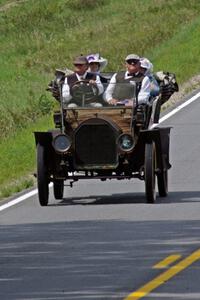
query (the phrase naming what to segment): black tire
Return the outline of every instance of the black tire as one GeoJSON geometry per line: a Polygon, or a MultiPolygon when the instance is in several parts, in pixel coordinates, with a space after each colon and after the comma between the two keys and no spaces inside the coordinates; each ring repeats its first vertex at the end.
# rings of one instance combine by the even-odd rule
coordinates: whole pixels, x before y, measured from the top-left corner
{"type": "Polygon", "coordinates": [[[159,196],[162,197],[166,197],[168,194],[168,171],[166,170],[161,173],[157,174],[157,180],[158,188],[159,196]]]}
{"type": "Polygon", "coordinates": [[[155,152],[155,144],[153,143],[149,143],[145,145],[145,164],[144,168],[145,176],[145,187],[146,197],[147,203],[154,203],[156,199],[156,194],[155,183],[156,179],[155,172],[155,165],[156,161],[155,152]]]}
{"type": "Polygon", "coordinates": [[[56,180],[55,182],[54,180],[53,187],[54,195],[55,199],[59,199],[58,200],[63,198],[64,188],[64,181],[62,180],[56,180]]]}
{"type": "Polygon", "coordinates": [[[49,197],[49,191],[48,178],[47,167],[45,163],[45,151],[44,146],[43,146],[38,143],[37,146],[37,175],[38,193],[39,201],[41,206],[47,206],[49,197]]]}

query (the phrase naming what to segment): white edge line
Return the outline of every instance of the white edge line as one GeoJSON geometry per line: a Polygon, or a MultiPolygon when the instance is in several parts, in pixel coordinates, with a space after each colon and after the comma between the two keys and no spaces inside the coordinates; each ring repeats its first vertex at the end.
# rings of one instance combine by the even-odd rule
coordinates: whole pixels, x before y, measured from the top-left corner
{"type": "MultiPolygon", "coordinates": [[[[163,122],[167,119],[169,118],[191,103],[198,99],[200,96],[200,92],[198,93],[186,101],[182,104],[177,107],[167,114],[162,117],[159,121],[159,124],[163,122]]],[[[23,201],[29,198],[38,193],[38,189],[36,189],[23,195],[19,197],[14,200],[12,200],[6,204],[0,206],[0,211],[2,211],[23,201]]],[[[151,128],[155,127],[156,125],[155,123],[151,128]]],[[[49,185],[52,186],[52,183],[49,185]]]]}
{"type": "Polygon", "coordinates": [[[0,211],[2,211],[8,208],[21,202],[34,195],[38,193],[38,190],[36,189],[23,195],[5,204],[0,206],[0,211]]]}
{"type": "Polygon", "coordinates": [[[159,123],[161,123],[172,116],[185,107],[196,100],[200,97],[200,92],[198,93],[191,98],[186,101],[182,104],[177,107],[167,114],[162,117],[159,121],[159,123]]]}

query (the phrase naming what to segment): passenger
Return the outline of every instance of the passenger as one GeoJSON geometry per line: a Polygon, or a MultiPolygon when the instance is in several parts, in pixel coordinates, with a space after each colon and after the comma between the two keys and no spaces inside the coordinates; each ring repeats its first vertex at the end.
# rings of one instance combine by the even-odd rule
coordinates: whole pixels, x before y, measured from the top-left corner
{"type": "Polygon", "coordinates": [[[135,54],[129,54],[125,60],[126,71],[122,71],[114,74],[111,79],[109,84],[104,94],[104,98],[110,105],[124,104],[128,106],[133,106],[134,91],[133,84],[136,85],[136,95],[138,103],[136,104],[143,104],[148,102],[150,95],[150,82],[149,77],[144,75],[140,73],[140,57],[135,54]]]}
{"type": "Polygon", "coordinates": [[[91,54],[87,56],[88,61],[89,65],[88,71],[91,73],[96,74],[98,74],[102,83],[107,83],[107,79],[105,77],[101,76],[101,72],[106,66],[108,62],[107,59],[104,58],[99,55],[99,53],[95,53],[97,54],[91,54]]]}
{"type": "Polygon", "coordinates": [[[91,54],[87,56],[88,64],[89,62],[89,67],[88,71],[92,73],[99,74],[106,66],[108,62],[106,58],[101,57],[99,53],[95,53],[97,54],[91,54]]]}
{"type": "MultiPolygon", "coordinates": [[[[79,106],[75,103],[73,103],[72,96],[72,88],[74,84],[78,81],[87,80],[90,85],[98,88],[98,95],[102,94],[104,90],[103,86],[98,75],[94,74],[88,72],[88,66],[89,66],[87,58],[84,56],[79,56],[78,58],[77,56],[73,62],[74,66],[74,72],[71,74],[66,76],[63,86],[62,91],[63,100],[64,104],[68,106],[69,107],[75,107],[79,106]]],[[[94,102],[95,103],[91,103],[91,106],[98,106],[96,107],[103,106],[101,105],[103,104],[94,102]]]]}
{"type": "Polygon", "coordinates": [[[153,64],[146,58],[142,57],[141,59],[140,57],[140,72],[145,75],[149,77],[151,83],[150,90],[150,94],[153,98],[154,97],[158,96],[160,92],[160,88],[158,83],[153,74],[153,64]]]}

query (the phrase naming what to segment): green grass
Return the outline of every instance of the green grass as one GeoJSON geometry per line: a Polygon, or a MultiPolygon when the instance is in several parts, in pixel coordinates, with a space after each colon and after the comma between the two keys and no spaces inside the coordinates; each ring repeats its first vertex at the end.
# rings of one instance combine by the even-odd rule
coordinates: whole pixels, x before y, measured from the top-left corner
{"type": "MultiPolygon", "coordinates": [[[[81,53],[86,54],[93,52],[99,52],[110,61],[105,71],[119,70],[123,68],[124,58],[128,53],[136,53],[142,56],[146,56],[154,63],[154,70],[164,70],[176,73],[178,82],[182,83],[192,76],[199,73],[200,59],[199,53],[200,35],[200,1],[192,0],[63,0],[56,1],[49,0],[29,0],[24,2],[16,1],[19,5],[11,6],[5,11],[0,11],[0,79],[1,83],[0,96],[0,167],[1,171],[0,180],[0,188],[15,180],[18,176],[22,178],[34,169],[34,143],[32,139],[31,130],[37,120],[46,120],[38,122],[38,128],[49,129],[45,115],[51,112],[56,102],[45,90],[49,82],[53,77],[55,68],[72,68],[73,57],[81,53]]],[[[0,7],[13,1],[0,0],[0,7]]]]}
{"type": "Polygon", "coordinates": [[[52,118],[47,115],[38,120],[36,124],[31,124],[25,129],[18,131],[13,135],[5,141],[1,139],[0,146],[0,199],[8,196],[15,192],[19,191],[24,188],[31,186],[34,182],[34,177],[33,175],[35,171],[36,163],[35,145],[34,136],[33,132],[39,130],[45,130],[48,128],[53,128],[52,118]]]}
{"type": "MultiPolygon", "coordinates": [[[[79,53],[99,52],[109,60],[107,70],[117,70],[123,67],[124,58],[128,53],[135,52],[141,55],[149,56],[153,60],[155,67],[159,66],[163,69],[166,65],[166,58],[159,57],[154,55],[154,50],[162,48],[164,44],[177,36],[184,26],[190,26],[200,14],[200,2],[193,0],[189,2],[185,0],[172,0],[168,1],[160,0],[127,0],[123,1],[115,0],[61,0],[57,1],[47,0],[42,1],[30,0],[1,13],[1,40],[0,77],[2,84],[0,103],[0,107],[3,113],[9,109],[10,114],[6,119],[1,128],[8,124],[5,132],[10,132],[18,123],[13,119],[13,115],[18,115],[19,126],[41,114],[38,99],[45,96],[47,105],[51,102],[50,96],[45,93],[45,88],[52,77],[55,67],[63,68],[67,66],[72,67],[72,58],[79,53]],[[29,116],[28,120],[23,120],[23,115],[28,114],[25,110],[34,111],[34,116],[29,116]]],[[[182,72],[180,65],[175,68],[173,63],[170,71],[178,72],[179,80],[182,81],[182,72]]],[[[167,62],[172,60],[173,51],[168,51],[167,56],[167,62]]],[[[1,130],[1,137],[5,131],[1,130]]],[[[174,49],[178,51],[178,45],[174,49]]]]}
{"type": "Polygon", "coordinates": [[[9,0],[11,1],[5,0],[0,0],[0,7],[5,5],[6,4],[10,3],[11,2],[13,1],[9,0]]]}
{"type": "Polygon", "coordinates": [[[160,47],[153,50],[152,55],[153,58],[156,62],[156,68],[159,69],[174,70],[179,81],[183,82],[189,79],[190,77],[199,73],[200,60],[199,51],[199,47],[200,37],[199,33],[200,29],[200,18],[196,18],[190,25],[183,27],[181,31],[176,34],[173,38],[166,42],[160,47]],[[170,59],[168,58],[170,53],[170,59]]]}
{"type": "Polygon", "coordinates": [[[5,144],[3,140],[0,144],[0,170],[1,168],[0,177],[0,182],[3,183],[7,180],[8,175],[11,180],[15,178],[16,173],[20,176],[24,176],[27,172],[33,170],[33,166],[35,165],[35,147],[34,136],[33,132],[39,130],[45,130],[48,128],[53,126],[52,122],[49,117],[50,116],[46,116],[38,120],[37,124],[30,124],[26,129],[16,132],[16,134],[6,140],[5,144]]]}

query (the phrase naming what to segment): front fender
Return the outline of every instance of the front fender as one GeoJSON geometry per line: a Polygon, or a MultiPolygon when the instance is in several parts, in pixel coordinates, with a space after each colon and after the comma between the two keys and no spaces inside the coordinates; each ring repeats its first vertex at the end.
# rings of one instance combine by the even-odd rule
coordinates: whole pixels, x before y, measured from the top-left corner
{"type": "Polygon", "coordinates": [[[156,148],[156,153],[157,167],[162,171],[165,169],[169,169],[171,166],[169,160],[169,149],[170,137],[170,133],[171,127],[156,127],[156,128],[148,130],[142,130],[140,133],[140,138],[143,139],[144,143],[150,143],[154,140],[156,148]]]}
{"type": "Polygon", "coordinates": [[[36,146],[39,142],[39,144],[44,146],[45,147],[52,147],[52,143],[53,137],[59,134],[60,132],[60,130],[50,130],[46,132],[34,132],[36,146]]]}
{"type": "Polygon", "coordinates": [[[52,139],[52,133],[50,132],[34,132],[36,146],[39,143],[41,145],[45,147],[45,148],[49,146],[50,147],[51,147],[52,139]]]}

